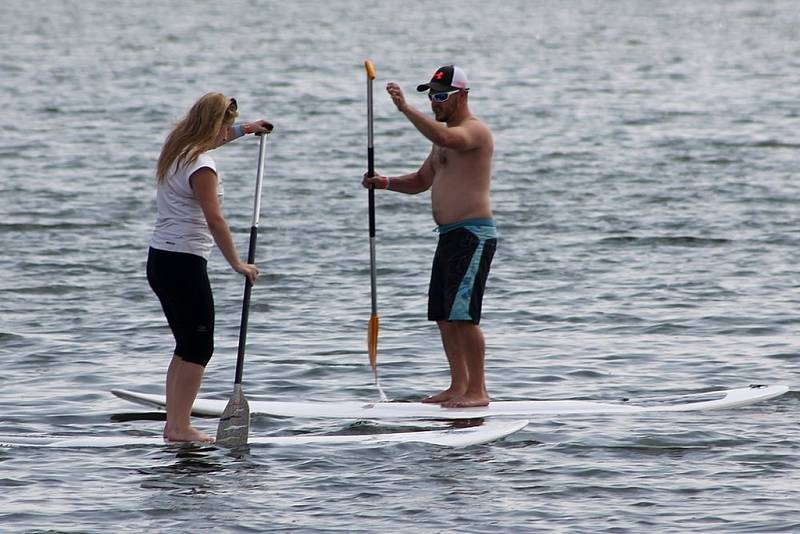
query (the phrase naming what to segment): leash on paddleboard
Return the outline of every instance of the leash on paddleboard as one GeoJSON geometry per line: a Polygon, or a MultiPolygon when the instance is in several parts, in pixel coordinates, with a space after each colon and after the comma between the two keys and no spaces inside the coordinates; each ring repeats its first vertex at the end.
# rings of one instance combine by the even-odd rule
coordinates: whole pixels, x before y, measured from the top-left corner
{"type": "MultiPolygon", "coordinates": [[[[250,422],[250,412],[249,405],[242,389],[242,381],[243,369],[252,285],[245,276],[245,283],[241,319],[234,387],[232,395],[221,415],[217,430],[216,443],[229,448],[237,448],[247,445],[250,422]]],[[[260,213],[266,142],[267,134],[260,134],[260,143],[254,205],[249,241],[247,263],[251,264],[255,263],[255,254],[260,213]]]]}
{"type": "MultiPolygon", "coordinates": [[[[379,391],[382,401],[388,400],[379,382],[377,363],[377,351],[379,324],[379,318],[377,312],[377,299],[376,282],[377,284],[375,245],[375,215],[374,184],[368,188],[369,219],[370,268],[371,290],[371,315],[368,326],[367,339],[369,361],[375,377],[375,384],[379,391]]],[[[366,72],[367,88],[368,146],[368,177],[375,176],[374,167],[373,122],[373,81],[376,76],[374,64],[369,60],[365,60],[364,64],[366,72]]]]}

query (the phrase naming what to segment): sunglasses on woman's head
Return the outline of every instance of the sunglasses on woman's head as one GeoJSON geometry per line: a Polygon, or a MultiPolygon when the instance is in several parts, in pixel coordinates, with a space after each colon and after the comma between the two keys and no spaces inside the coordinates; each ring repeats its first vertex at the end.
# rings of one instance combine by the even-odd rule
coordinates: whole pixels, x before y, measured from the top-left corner
{"type": "Polygon", "coordinates": [[[433,102],[441,103],[445,102],[449,99],[450,95],[457,93],[461,91],[461,89],[454,90],[442,92],[429,92],[428,95],[429,100],[433,102]]]}
{"type": "Polygon", "coordinates": [[[235,98],[230,98],[228,109],[234,111],[238,111],[238,104],[235,98]]]}

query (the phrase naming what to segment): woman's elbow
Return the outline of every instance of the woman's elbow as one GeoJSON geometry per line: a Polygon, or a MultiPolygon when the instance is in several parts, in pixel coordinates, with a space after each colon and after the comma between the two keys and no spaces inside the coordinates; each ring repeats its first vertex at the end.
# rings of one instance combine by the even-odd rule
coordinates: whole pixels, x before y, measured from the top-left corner
{"type": "Polygon", "coordinates": [[[225,230],[228,226],[226,221],[222,215],[206,215],[206,221],[209,229],[212,233],[216,231],[225,230]]]}

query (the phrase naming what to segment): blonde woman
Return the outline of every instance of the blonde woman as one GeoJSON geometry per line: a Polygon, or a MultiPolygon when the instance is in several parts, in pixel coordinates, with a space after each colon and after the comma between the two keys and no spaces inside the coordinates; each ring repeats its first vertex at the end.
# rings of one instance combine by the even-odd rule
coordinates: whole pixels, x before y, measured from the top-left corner
{"type": "Polygon", "coordinates": [[[151,239],[147,263],[148,282],[158,298],[175,339],[176,344],[166,377],[166,421],[163,438],[172,441],[214,441],[211,437],[190,425],[191,408],[201,385],[205,368],[213,353],[214,305],[212,292],[207,273],[207,260],[215,243],[233,269],[254,283],[259,275],[258,268],[241,260],[230,231],[221,209],[222,183],[213,159],[207,152],[246,134],[264,134],[272,131],[272,125],[264,120],[249,123],[233,124],[238,115],[237,101],[220,93],[208,93],[200,98],[167,136],[157,164],[157,218],[151,239]]]}

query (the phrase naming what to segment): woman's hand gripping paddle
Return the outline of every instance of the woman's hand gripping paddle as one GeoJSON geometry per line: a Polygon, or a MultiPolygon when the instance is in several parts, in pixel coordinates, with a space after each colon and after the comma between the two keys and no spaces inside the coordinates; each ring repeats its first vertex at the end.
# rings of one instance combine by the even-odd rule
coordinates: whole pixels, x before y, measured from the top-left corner
{"type": "MultiPolygon", "coordinates": [[[[240,329],[236,370],[233,393],[220,418],[216,438],[216,443],[229,448],[238,448],[247,445],[250,421],[250,409],[242,389],[242,380],[243,368],[252,284],[245,277],[245,284],[240,329]]],[[[254,206],[249,242],[247,263],[255,264],[255,253],[260,212],[262,181],[265,156],[266,134],[261,134],[254,206]]]]}
{"type": "MultiPolygon", "coordinates": [[[[379,383],[377,365],[377,351],[379,324],[379,319],[377,311],[376,274],[375,241],[375,217],[374,184],[368,188],[369,216],[370,269],[371,285],[371,316],[369,321],[367,338],[369,361],[375,377],[375,383],[381,396],[382,401],[388,400],[379,383]]],[[[375,176],[374,169],[373,120],[373,81],[376,75],[375,67],[370,60],[365,60],[364,65],[366,70],[367,86],[368,140],[368,177],[375,176]]]]}

